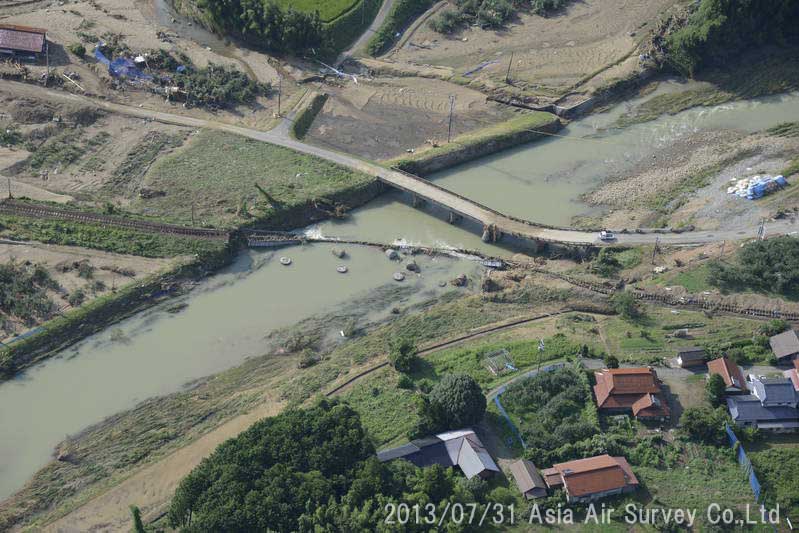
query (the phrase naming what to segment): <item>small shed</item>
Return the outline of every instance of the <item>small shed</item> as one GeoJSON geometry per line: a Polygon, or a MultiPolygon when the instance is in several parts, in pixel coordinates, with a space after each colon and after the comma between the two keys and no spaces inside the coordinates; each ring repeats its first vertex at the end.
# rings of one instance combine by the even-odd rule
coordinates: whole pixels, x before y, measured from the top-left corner
{"type": "Polygon", "coordinates": [[[794,330],[791,329],[770,338],[769,342],[773,352],[778,361],[788,361],[795,359],[799,356],[799,338],[794,330]]]}
{"type": "Polygon", "coordinates": [[[525,459],[521,459],[511,464],[510,469],[518,488],[527,500],[545,497],[547,494],[547,486],[542,477],[532,462],[525,459]]]}
{"type": "Polygon", "coordinates": [[[47,48],[46,30],[39,28],[7,24],[0,24],[0,56],[12,56],[35,60],[45,53],[47,48]]]}
{"type": "Polygon", "coordinates": [[[677,361],[680,367],[683,368],[705,365],[706,352],[703,348],[695,347],[680,348],[677,353],[677,361]]]}
{"type": "Polygon", "coordinates": [[[497,351],[491,352],[485,355],[484,363],[487,369],[495,376],[504,374],[516,370],[508,350],[503,349],[497,351]]]}

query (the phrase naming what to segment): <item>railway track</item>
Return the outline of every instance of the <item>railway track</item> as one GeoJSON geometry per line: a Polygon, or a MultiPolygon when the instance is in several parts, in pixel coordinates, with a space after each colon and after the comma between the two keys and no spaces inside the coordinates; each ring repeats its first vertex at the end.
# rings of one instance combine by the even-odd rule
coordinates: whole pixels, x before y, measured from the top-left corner
{"type": "Polygon", "coordinates": [[[187,227],[125,218],[114,216],[41,206],[34,206],[10,200],[6,200],[0,203],[0,214],[33,218],[42,218],[54,220],[61,220],[135,230],[153,233],[182,236],[212,240],[221,240],[228,241],[230,237],[230,232],[223,230],[187,227]]]}

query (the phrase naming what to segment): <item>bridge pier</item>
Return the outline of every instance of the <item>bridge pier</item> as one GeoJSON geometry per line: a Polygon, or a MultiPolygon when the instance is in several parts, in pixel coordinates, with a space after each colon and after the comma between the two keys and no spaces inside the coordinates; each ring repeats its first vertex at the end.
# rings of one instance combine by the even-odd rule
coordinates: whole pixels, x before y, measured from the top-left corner
{"type": "Polygon", "coordinates": [[[450,211],[448,215],[448,222],[451,224],[455,224],[461,221],[463,217],[453,211],[450,211]]]}
{"type": "Polygon", "coordinates": [[[493,224],[483,226],[482,241],[488,243],[493,243],[498,241],[502,238],[502,234],[500,230],[493,224]]]}
{"type": "Polygon", "coordinates": [[[414,194],[412,194],[412,206],[415,208],[423,206],[426,204],[426,200],[423,198],[414,194]]]}

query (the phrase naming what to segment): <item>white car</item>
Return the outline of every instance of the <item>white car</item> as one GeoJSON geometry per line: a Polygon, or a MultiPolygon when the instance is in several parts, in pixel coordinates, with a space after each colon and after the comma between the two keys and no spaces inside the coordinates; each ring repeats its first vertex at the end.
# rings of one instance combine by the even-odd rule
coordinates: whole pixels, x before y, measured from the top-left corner
{"type": "Polygon", "coordinates": [[[610,231],[606,230],[602,230],[599,234],[599,236],[600,240],[605,241],[612,241],[616,239],[616,237],[614,233],[610,231]]]}

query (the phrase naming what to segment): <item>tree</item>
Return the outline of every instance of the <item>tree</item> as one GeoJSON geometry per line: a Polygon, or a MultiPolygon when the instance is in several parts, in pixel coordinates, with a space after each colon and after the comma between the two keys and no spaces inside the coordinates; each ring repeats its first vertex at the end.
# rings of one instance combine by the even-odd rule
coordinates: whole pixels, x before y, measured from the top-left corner
{"type": "Polygon", "coordinates": [[[609,369],[615,369],[619,368],[619,361],[617,357],[613,355],[607,355],[604,359],[605,366],[609,369]]]}
{"type": "Polygon", "coordinates": [[[724,399],[726,389],[726,385],[721,375],[717,374],[713,374],[709,376],[706,385],[706,397],[710,404],[715,407],[721,405],[724,399]]]}
{"type": "Polygon", "coordinates": [[[790,328],[788,322],[783,319],[772,319],[767,322],[763,323],[759,328],[760,334],[767,337],[771,337],[783,332],[790,328]]]}
{"type": "Polygon", "coordinates": [[[413,340],[408,337],[394,337],[389,344],[389,362],[397,371],[405,373],[411,371],[417,359],[417,349],[413,340]]]}
{"type": "Polygon", "coordinates": [[[639,310],[638,305],[633,294],[627,291],[622,291],[614,294],[610,299],[613,309],[624,318],[629,320],[638,317],[640,313],[639,310]]]}
{"type": "Polygon", "coordinates": [[[481,422],[486,409],[486,399],[478,383],[470,375],[459,373],[461,374],[447,374],[433,389],[430,394],[430,406],[434,419],[444,427],[450,429],[465,427],[481,422]]]}
{"type": "Polygon", "coordinates": [[[723,445],[725,442],[725,422],[727,422],[727,416],[723,408],[712,409],[708,407],[689,407],[682,414],[680,418],[680,423],[684,432],[693,440],[714,445],[723,445]]]}

